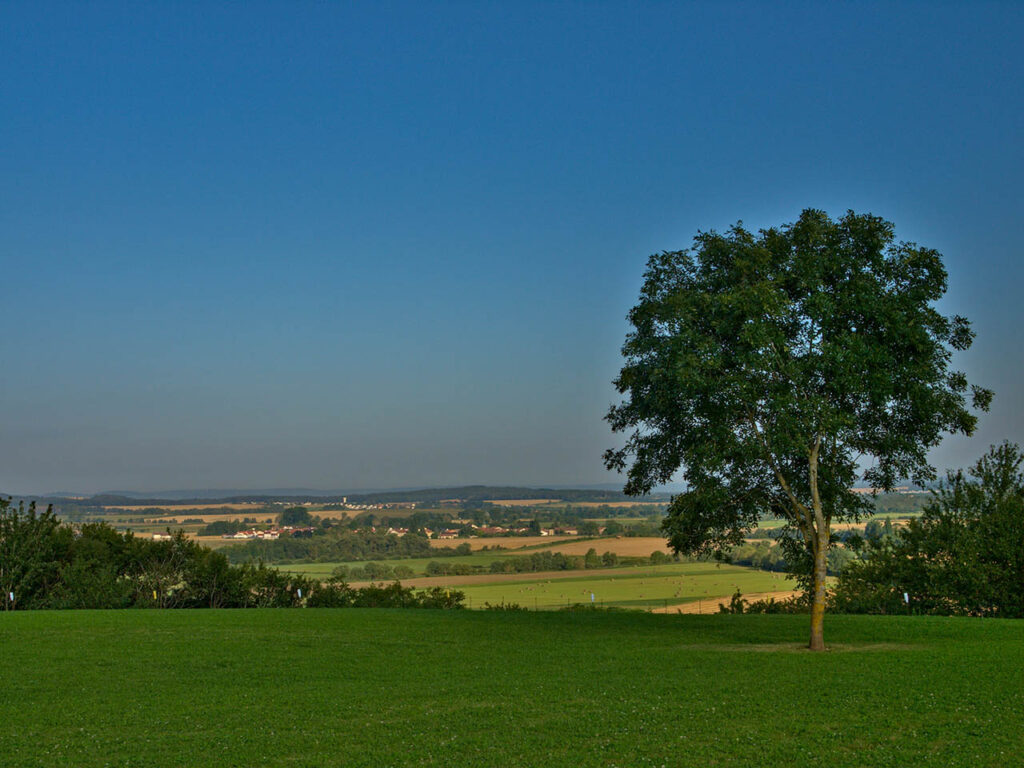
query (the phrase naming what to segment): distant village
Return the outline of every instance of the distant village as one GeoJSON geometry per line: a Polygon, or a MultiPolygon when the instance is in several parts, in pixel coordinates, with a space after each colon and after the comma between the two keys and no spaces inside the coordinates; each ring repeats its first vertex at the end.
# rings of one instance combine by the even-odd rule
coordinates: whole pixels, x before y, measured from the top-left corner
{"type": "MultiPolygon", "coordinates": [[[[463,537],[466,526],[472,529],[471,536],[482,537],[526,536],[530,535],[546,537],[551,536],[578,536],[580,531],[576,528],[568,527],[541,528],[538,533],[527,527],[481,526],[468,521],[452,520],[461,527],[435,530],[428,528],[419,529],[428,539],[449,540],[463,537]]],[[[316,528],[311,526],[305,527],[282,526],[262,529],[252,528],[222,535],[221,539],[236,540],[276,540],[282,537],[305,537],[314,535],[316,528]]],[[[406,527],[386,527],[371,526],[365,529],[372,533],[383,532],[400,538],[411,532],[406,527]]],[[[159,532],[152,535],[153,540],[169,540],[173,535],[159,532]]],[[[605,533],[605,527],[600,527],[599,533],[605,533]]]]}

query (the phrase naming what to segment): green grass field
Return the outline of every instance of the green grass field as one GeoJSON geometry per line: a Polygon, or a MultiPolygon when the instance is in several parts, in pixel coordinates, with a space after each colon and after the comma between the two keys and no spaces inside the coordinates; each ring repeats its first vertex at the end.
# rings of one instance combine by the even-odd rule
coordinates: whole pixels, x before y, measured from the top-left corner
{"type": "Polygon", "coordinates": [[[0,615],[0,764],[7,766],[606,766],[1011,766],[1024,762],[1024,622],[904,617],[828,617],[825,633],[833,651],[818,655],[799,650],[807,629],[807,616],[683,616],[591,611],[530,613],[296,609],[219,611],[21,612],[0,615]]]}
{"type": "MultiPolygon", "coordinates": [[[[529,609],[550,609],[578,603],[589,604],[592,592],[597,606],[637,609],[648,609],[731,595],[738,587],[744,594],[793,590],[796,582],[785,579],[784,575],[748,568],[710,563],[680,563],[661,566],[644,566],[618,569],[610,573],[590,574],[586,571],[573,571],[570,578],[552,579],[543,574],[522,574],[520,579],[498,583],[457,586],[466,593],[469,608],[479,608],[485,604],[515,603],[529,609]]],[[[718,607],[709,606],[709,611],[715,611],[718,607]]]]}

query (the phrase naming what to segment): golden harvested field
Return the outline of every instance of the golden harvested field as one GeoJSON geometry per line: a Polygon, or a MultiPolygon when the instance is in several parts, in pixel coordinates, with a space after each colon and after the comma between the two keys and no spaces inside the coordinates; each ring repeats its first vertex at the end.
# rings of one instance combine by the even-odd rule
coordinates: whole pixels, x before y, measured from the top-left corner
{"type": "Polygon", "coordinates": [[[604,507],[617,508],[626,508],[636,506],[649,506],[656,507],[666,502],[634,501],[600,502],[568,502],[563,499],[519,499],[517,500],[485,500],[490,504],[513,507],[520,507],[541,506],[551,504],[568,504],[574,507],[589,508],[604,507]]]}
{"type": "Polygon", "coordinates": [[[559,503],[561,499],[519,499],[515,500],[486,500],[486,503],[497,505],[514,507],[519,506],[535,506],[553,503],[559,503]]]}
{"type": "Polygon", "coordinates": [[[486,546],[492,548],[498,546],[508,549],[516,549],[527,546],[533,546],[541,544],[555,544],[561,542],[571,542],[576,541],[577,537],[527,536],[519,536],[517,537],[490,537],[447,539],[431,539],[430,544],[432,548],[456,547],[464,543],[468,543],[473,551],[479,550],[486,546]]]}
{"type": "MultiPolygon", "coordinates": [[[[214,522],[220,520],[240,520],[244,518],[252,518],[259,522],[274,522],[276,515],[256,514],[252,513],[262,510],[261,506],[247,508],[243,510],[233,509],[229,512],[220,513],[198,512],[200,513],[183,512],[152,517],[146,520],[157,523],[180,523],[185,520],[201,520],[205,523],[214,522]]],[[[352,513],[352,510],[311,510],[311,514],[322,518],[341,519],[347,516],[346,513],[352,513]]]]}
{"type": "Polygon", "coordinates": [[[103,509],[108,510],[141,511],[151,509],[165,510],[169,513],[187,510],[229,509],[242,511],[247,510],[251,511],[261,508],[264,504],[253,502],[244,503],[202,504],[179,504],[139,505],[109,506],[104,506],[103,509]]]}
{"type": "Polygon", "coordinates": [[[574,507],[592,508],[605,506],[611,508],[625,508],[637,506],[647,506],[656,507],[665,505],[667,502],[635,501],[621,501],[617,502],[573,502],[570,504],[574,507]]]}
{"type": "Polygon", "coordinates": [[[220,514],[199,513],[195,514],[191,513],[185,513],[174,515],[169,515],[147,518],[147,522],[162,524],[179,524],[186,520],[201,520],[206,523],[224,520],[229,521],[249,517],[259,522],[273,522],[275,516],[271,515],[264,515],[242,514],[238,510],[230,513],[220,514]]]}
{"type": "Polygon", "coordinates": [[[611,537],[572,541],[567,541],[563,543],[551,542],[551,547],[544,547],[568,555],[585,555],[588,550],[594,548],[600,555],[607,551],[620,556],[629,556],[646,557],[657,551],[672,554],[665,538],[658,537],[611,537]]]}

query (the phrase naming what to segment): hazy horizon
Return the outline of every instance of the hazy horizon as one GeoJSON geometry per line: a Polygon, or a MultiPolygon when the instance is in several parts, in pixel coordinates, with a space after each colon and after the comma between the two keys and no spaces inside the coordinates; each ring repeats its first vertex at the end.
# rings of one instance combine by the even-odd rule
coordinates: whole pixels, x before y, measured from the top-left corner
{"type": "Polygon", "coordinates": [[[232,6],[63,5],[39,3],[0,8],[0,91],[6,112],[0,128],[0,254],[8,303],[0,346],[0,491],[34,495],[63,488],[89,494],[114,488],[432,487],[474,484],[577,487],[621,481],[602,467],[601,453],[619,442],[601,418],[617,397],[611,384],[648,255],[686,247],[698,230],[723,229],[740,220],[751,230],[795,220],[803,208],[874,213],[895,222],[897,236],[943,252],[951,281],[942,312],[968,316],[978,336],[971,351],[955,360],[972,381],[996,392],[974,438],[949,438],[932,455],[939,470],[971,464],[992,443],[1022,440],[1021,348],[1022,114],[1024,8],[1008,4],[571,4],[232,6]]]}

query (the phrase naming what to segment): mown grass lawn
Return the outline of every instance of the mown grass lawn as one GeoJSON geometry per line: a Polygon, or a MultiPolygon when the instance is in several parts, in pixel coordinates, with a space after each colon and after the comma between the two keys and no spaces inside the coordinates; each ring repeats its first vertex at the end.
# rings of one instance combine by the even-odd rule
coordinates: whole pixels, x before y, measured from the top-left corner
{"type": "Polygon", "coordinates": [[[1020,765],[1024,759],[1024,622],[905,617],[828,617],[826,628],[830,653],[812,654],[799,649],[808,629],[806,616],[681,616],[623,612],[532,613],[293,609],[218,611],[29,612],[0,614],[0,764],[7,766],[281,766],[759,766],[1020,765]]]}

